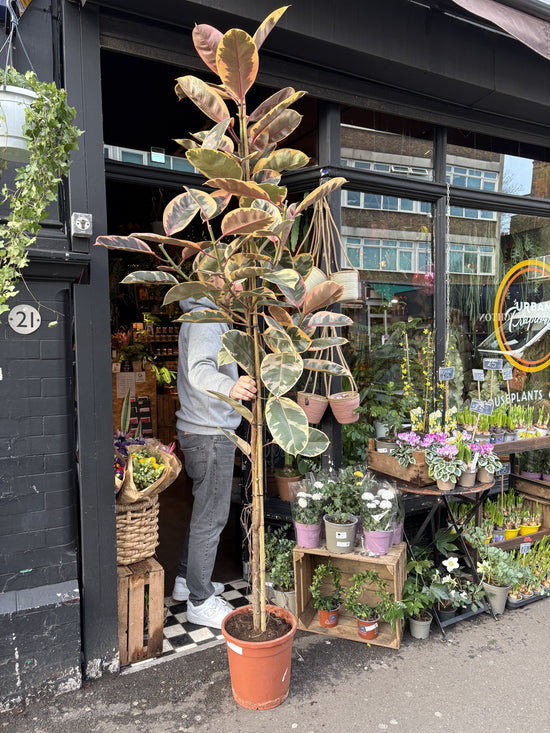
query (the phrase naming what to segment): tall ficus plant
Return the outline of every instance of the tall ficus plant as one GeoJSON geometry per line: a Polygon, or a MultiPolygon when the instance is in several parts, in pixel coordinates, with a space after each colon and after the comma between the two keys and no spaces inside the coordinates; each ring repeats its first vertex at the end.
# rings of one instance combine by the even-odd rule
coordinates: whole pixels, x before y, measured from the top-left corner
{"type": "Polygon", "coordinates": [[[162,217],[166,235],[137,234],[126,237],[100,237],[97,243],[108,247],[149,253],[160,262],[155,272],[136,272],[124,278],[123,283],[174,283],[163,300],[166,305],[184,298],[207,296],[217,306],[181,315],[180,321],[227,323],[234,327],[223,335],[219,363],[235,362],[262,387],[264,396],[254,402],[251,409],[222,394],[211,393],[233,406],[250,425],[250,443],[228,430],[222,431],[250,460],[252,480],[252,569],[254,626],[257,631],[265,629],[265,570],[263,520],[263,426],[265,420],[273,439],[286,453],[311,457],[324,453],[330,442],[322,431],[309,427],[305,412],[285,394],[296,385],[304,369],[346,376],[346,367],[322,358],[322,351],[343,343],[341,336],[315,337],[317,327],[340,327],[352,323],[348,317],[325,310],[341,298],[343,287],[327,281],[306,292],[304,282],[314,263],[310,254],[291,255],[288,239],[295,219],[306,209],[344,184],[343,178],[329,180],[307,195],[301,203],[288,205],[286,188],[280,184],[282,172],[305,167],[310,159],[298,150],[276,146],[298,127],[302,115],[289,108],[304,94],[289,87],[278,91],[249,113],[245,99],[258,74],[258,50],[286,8],[273,12],[259,27],[254,36],[235,28],[223,34],[209,25],[195,26],[192,39],[202,60],[220,79],[219,86],[191,76],[178,77],[175,91],[180,98],[187,97],[214,123],[211,129],[177,141],[185,147],[188,160],[207,178],[206,185],[212,192],[188,187],[168,204],[162,217]],[[199,213],[208,232],[208,241],[192,242],[173,238],[199,213]],[[195,256],[189,277],[181,269],[185,259],[195,256]],[[236,283],[243,283],[243,291],[234,290],[236,283]],[[228,106],[237,108],[233,115],[228,106]]]}

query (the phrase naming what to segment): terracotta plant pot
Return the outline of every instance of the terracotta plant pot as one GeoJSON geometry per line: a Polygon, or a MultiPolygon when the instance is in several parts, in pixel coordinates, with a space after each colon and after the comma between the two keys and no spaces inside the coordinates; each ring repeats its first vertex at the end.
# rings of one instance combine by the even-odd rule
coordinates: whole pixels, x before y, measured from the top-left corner
{"type": "Polygon", "coordinates": [[[359,414],[353,412],[360,405],[360,397],[359,393],[355,391],[343,392],[332,394],[328,399],[335,419],[341,424],[348,424],[357,422],[359,418],[359,414]]]}
{"type": "Polygon", "coordinates": [[[328,398],[325,396],[307,392],[298,392],[297,400],[298,405],[303,409],[307,416],[309,423],[314,424],[319,423],[325,412],[328,405],[328,398]]]}
{"type": "Polygon", "coordinates": [[[231,636],[225,628],[230,618],[243,613],[251,613],[251,605],[235,609],[227,615],[222,623],[222,634],[226,640],[233,695],[237,703],[248,709],[271,709],[281,704],[288,695],[291,669],[292,645],[297,626],[296,618],[288,610],[274,606],[267,606],[268,611],[291,624],[291,630],[280,638],[263,642],[242,641],[231,636]]]}
{"type": "Polygon", "coordinates": [[[438,479],[436,483],[437,483],[437,488],[441,491],[447,491],[451,490],[455,488],[456,484],[451,481],[445,481],[441,479],[438,479]]]}
{"type": "Polygon", "coordinates": [[[296,498],[297,484],[303,477],[299,474],[292,476],[279,476],[275,475],[275,480],[279,496],[283,501],[294,501],[296,498]],[[296,483],[296,487],[292,485],[296,483]]]}
{"type": "Polygon", "coordinates": [[[378,622],[380,620],[380,616],[376,615],[374,619],[370,620],[365,620],[356,618],[358,629],[358,633],[361,638],[366,639],[373,639],[377,637],[379,633],[379,629],[378,622]]]}
{"type": "Polygon", "coordinates": [[[328,611],[324,610],[318,610],[319,617],[319,621],[320,625],[324,628],[331,628],[335,627],[338,623],[338,618],[340,605],[336,608],[328,611]]]}
{"type": "Polygon", "coordinates": [[[487,469],[480,467],[477,471],[477,481],[480,483],[491,483],[494,478],[494,474],[487,471],[487,469]]]}

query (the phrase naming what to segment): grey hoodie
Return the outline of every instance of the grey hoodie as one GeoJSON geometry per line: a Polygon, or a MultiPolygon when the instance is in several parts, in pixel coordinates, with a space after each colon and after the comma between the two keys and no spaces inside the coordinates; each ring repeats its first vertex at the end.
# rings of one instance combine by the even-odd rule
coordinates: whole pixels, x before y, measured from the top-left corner
{"type": "MultiPolygon", "coordinates": [[[[222,345],[221,336],[230,329],[225,323],[190,323],[182,322],[179,334],[179,351],[177,385],[180,407],[176,414],[178,430],[195,434],[216,434],[221,427],[235,431],[241,420],[241,416],[228,404],[207,394],[205,390],[212,390],[228,396],[230,391],[238,379],[238,367],[236,363],[218,366],[218,353],[222,345]]],[[[191,298],[180,301],[180,306],[184,314],[196,310],[217,308],[213,302],[205,297],[198,300],[191,298]]]]}

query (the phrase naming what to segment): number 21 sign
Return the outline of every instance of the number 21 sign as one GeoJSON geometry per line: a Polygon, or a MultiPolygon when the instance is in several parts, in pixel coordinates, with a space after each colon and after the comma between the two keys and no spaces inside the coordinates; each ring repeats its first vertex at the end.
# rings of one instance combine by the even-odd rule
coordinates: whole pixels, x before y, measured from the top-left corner
{"type": "Polygon", "coordinates": [[[18,305],[10,310],[8,318],[8,323],[15,332],[22,334],[29,334],[37,330],[41,324],[41,317],[39,311],[34,307],[30,305],[18,305]]]}

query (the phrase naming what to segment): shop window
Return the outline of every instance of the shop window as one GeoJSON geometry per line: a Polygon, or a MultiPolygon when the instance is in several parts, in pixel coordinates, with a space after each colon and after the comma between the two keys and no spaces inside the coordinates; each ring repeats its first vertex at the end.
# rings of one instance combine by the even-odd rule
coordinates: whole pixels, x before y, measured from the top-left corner
{"type": "MultiPolygon", "coordinates": [[[[378,239],[349,237],[344,237],[343,241],[347,257],[354,266],[360,269],[398,272],[407,273],[425,273],[431,264],[431,254],[426,243],[417,241],[378,239]]],[[[345,268],[345,257],[341,265],[345,268]]]]}

